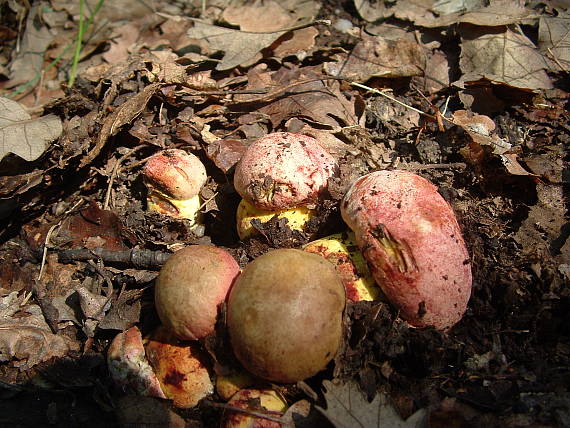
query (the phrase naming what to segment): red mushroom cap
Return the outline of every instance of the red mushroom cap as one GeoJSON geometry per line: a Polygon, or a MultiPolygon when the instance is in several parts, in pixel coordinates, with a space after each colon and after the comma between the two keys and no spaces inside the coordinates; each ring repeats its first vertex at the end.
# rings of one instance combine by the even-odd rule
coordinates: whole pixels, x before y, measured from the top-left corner
{"type": "Polygon", "coordinates": [[[147,184],[167,195],[175,199],[182,200],[189,199],[197,195],[207,179],[206,169],[198,157],[179,149],[168,149],[155,154],[149,158],[144,167],[143,172],[147,184]]]}
{"type": "Polygon", "coordinates": [[[234,178],[234,185],[238,193],[247,201],[258,208],[268,210],[281,210],[310,204],[316,202],[323,190],[327,188],[328,179],[334,175],[338,167],[335,160],[314,138],[296,133],[279,132],[269,134],[259,139],[249,146],[236,166],[234,178]]]}

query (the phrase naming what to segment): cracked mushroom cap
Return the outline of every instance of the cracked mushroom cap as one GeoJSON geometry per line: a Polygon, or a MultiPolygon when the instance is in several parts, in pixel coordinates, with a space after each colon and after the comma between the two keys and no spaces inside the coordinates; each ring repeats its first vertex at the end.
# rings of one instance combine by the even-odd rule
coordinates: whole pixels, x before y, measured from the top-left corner
{"type": "Polygon", "coordinates": [[[157,153],[149,158],[144,167],[143,172],[146,184],[170,197],[180,200],[187,200],[197,195],[207,180],[207,175],[205,167],[197,156],[178,149],[168,149],[157,153]]]}
{"type": "Polygon", "coordinates": [[[257,208],[268,210],[280,210],[312,204],[318,200],[319,196],[327,187],[328,179],[334,175],[338,167],[336,161],[314,138],[296,133],[279,132],[269,134],[259,139],[249,146],[236,166],[234,178],[234,185],[238,193],[247,201],[257,208]]]}
{"type": "Polygon", "coordinates": [[[400,316],[413,326],[420,327],[433,326],[438,329],[447,329],[459,321],[465,312],[471,292],[472,276],[469,255],[453,210],[430,181],[410,172],[393,170],[373,172],[358,179],[346,193],[341,204],[341,213],[344,220],[355,233],[357,243],[361,250],[375,279],[391,303],[399,310],[400,316]]]}

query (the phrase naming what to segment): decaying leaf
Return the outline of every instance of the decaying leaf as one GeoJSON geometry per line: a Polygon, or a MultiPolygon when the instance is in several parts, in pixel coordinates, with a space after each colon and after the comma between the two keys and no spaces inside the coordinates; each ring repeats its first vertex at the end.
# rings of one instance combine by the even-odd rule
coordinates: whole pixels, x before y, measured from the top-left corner
{"type": "Polygon", "coordinates": [[[0,362],[9,361],[13,359],[18,360],[14,363],[22,370],[26,370],[41,362],[46,361],[53,357],[65,356],[70,349],[70,343],[63,337],[52,333],[42,314],[40,307],[36,305],[28,305],[20,307],[21,299],[16,297],[18,292],[14,292],[0,300],[0,362]]]}
{"type": "Polygon", "coordinates": [[[429,28],[444,27],[459,23],[467,23],[482,26],[501,26],[516,23],[531,15],[531,10],[524,8],[524,2],[519,0],[491,0],[489,4],[479,0],[436,0],[400,0],[396,2],[389,2],[369,0],[354,0],[355,7],[363,19],[372,22],[391,17],[412,22],[418,26],[429,28]]]}
{"type": "Polygon", "coordinates": [[[497,154],[501,155],[511,149],[511,145],[493,133],[495,128],[495,124],[492,119],[484,115],[474,114],[465,110],[459,110],[453,113],[453,123],[463,128],[475,143],[484,146],[491,146],[493,154],[497,154]]]}
{"type": "MultiPolygon", "coordinates": [[[[552,84],[545,70],[547,64],[544,58],[529,39],[521,32],[512,30],[508,28],[499,28],[491,32],[487,27],[461,27],[461,37],[462,37],[460,66],[462,71],[469,76],[477,75],[495,82],[503,83],[518,88],[535,90],[551,88],[552,84]]],[[[465,76],[461,79],[465,82],[465,76]]]]}
{"type": "Polygon", "coordinates": [[[154,83],[145,87],[141,92],[130,98],[116,109],[113,113],[106,118],[101,130],[96,144],[82,160],[80,166],[85,166],[95,159],[109,138],[111,136],[116,134],[122,126],[134,120],[144,109],[151,98],[160,87],[161,83],[154,83]]]}
{"type": "Polygon", "coordinates": [[[377,394],[374,400],[369,403],[359,389],[356,383],[335,384],[325,379],[323,383],[326,389],[325,397],[327,405],[327,410],[317,407],[337,428],[349,428],[357,426],[364,428],[388,427],[393,428],[418,428],[427,426],[427,413],[425,409],[420,409],[406,420],[401,418],[383,393],[377,394]]]}
{"type": "Polygon", "coordinates": [[[60,119],[56,116],[51,114],[34,119],[32,119],[23,106],[16,102],[7,98],[0,97],[0,160],[8,153],[13,153],[28,161],[32,161],[41,156],[48,146],[48,144],[59,137],[62,132],[62,124],[60,119]]]}

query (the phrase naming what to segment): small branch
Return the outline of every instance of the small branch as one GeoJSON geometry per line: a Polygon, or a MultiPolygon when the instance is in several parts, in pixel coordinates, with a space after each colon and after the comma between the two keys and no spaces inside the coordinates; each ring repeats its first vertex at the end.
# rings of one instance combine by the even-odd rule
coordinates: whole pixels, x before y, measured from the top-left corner
{"type": "Polygon", "coordinates": [[[119,251],[107,250],[100,247],[95,249],[78,249],[62,250],[58,251],[59,260],[63,263],[75,261],[87,261],[96,259],[100,259],[105,263],[129,265],[139,269],[160,269],[171,254],[166,252],[145,250],[123,250],[119,251]]]}

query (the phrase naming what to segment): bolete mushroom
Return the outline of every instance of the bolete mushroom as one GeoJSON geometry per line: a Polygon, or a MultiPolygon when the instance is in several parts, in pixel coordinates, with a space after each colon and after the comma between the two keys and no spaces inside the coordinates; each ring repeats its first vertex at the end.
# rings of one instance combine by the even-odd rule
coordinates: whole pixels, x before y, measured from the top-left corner
{"type": "Polygon", "coordinates": [[[155,303],[158,314],[163,324],[173,332],[181,340],[197,340],[205,337],[214,331],[218,310],[218,305],[225,300],[229,290],[240,270],[236,261],[228,252],[218,247],[206,245],[195,245],[181,249],[168,258],[161,270],[155,284],[155,303]]]}
{"type": "Polygon", "coordinates": [[[350,188],[341,202],[342,217],[355,234],[356,240],[376,281],[388,299],[398,310],[401,317],[413,326],[420,327],[432,326],[438,329],[446,329],[458,322],[464,314],[471,293],[472,279],[469,255],[462,237],[460,228],[452,208],[438,192],[436,186],[427,180],[411,172],[394,170],[373,172],[358,179],[350,188]]]}
{"type": "Polygon", "coordinates": [[[246,370],[261,378],[278,382],[295,382],[312,376],[324,369],[337,352],[342,339],[342,320],[346,297],[344,287],[332,264],[320,256],[296,249],[277,249],[262,255],[246,266],[231,290],[227,305],[227,324],[232,347],[237,358],[246,370]]]}
{"type": "Polygon", "coordinates": [[[237,227],[240,238],[248,237],[253,231],[251,220],[256,218],[263,222],[269,220],[275,215],[288,219],[291,229],[302,230],[305,224],[314,214],[314,206],[328,186],[328,181],[335,173],[338,167],[336,160],[314,138],[300,134],[285,132],[270,133],[259,139],[249,146],[237,164],[234,176],[234,187],[243,199],[238,207],[237,216],[237,227]]]}
{"type": "Polygon", "coordinates": [[[196,229],[201,224],[200,215],[201,200],[199,194],[202,187],[206,182],[207,178],[206,170],[199,158],[192,154],[179,149],[168,149],[157,153],[148,159],[143,169],[144,180],[148,189],[147,204],[149,210],[173,217],[188,219],[196,229]]]}

